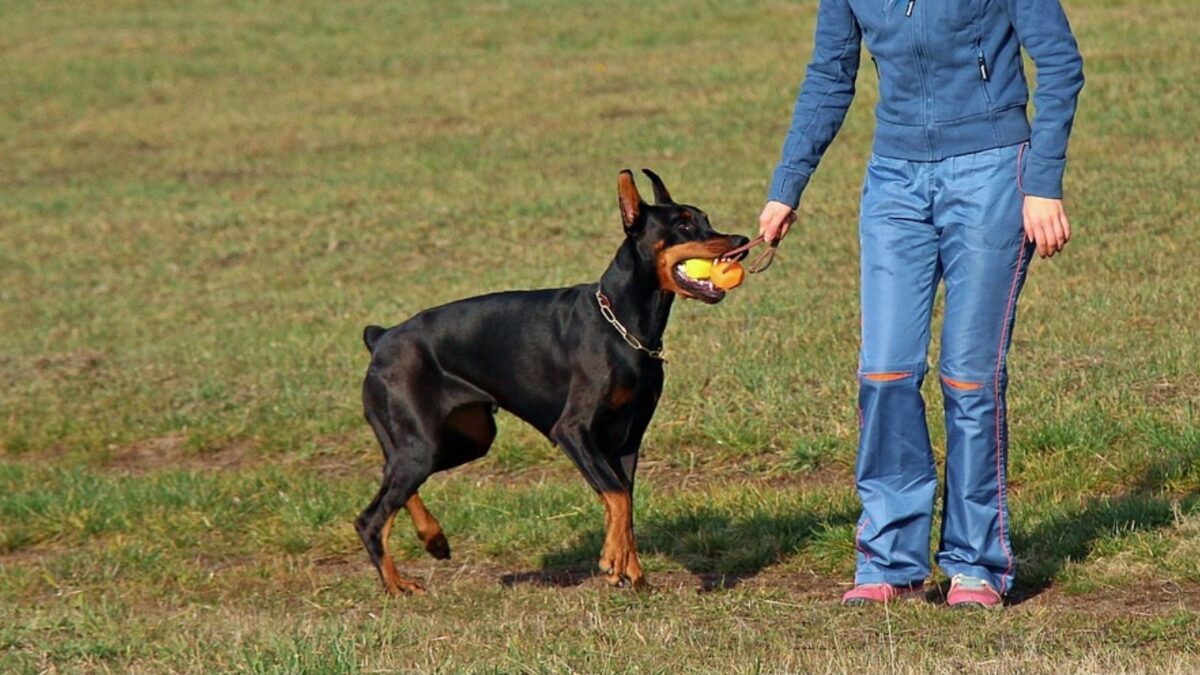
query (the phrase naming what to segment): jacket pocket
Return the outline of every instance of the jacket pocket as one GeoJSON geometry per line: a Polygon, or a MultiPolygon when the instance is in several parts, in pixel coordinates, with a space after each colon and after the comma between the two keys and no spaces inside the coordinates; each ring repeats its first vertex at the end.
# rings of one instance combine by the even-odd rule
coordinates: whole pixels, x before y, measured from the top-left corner
{"type": "Polygon", "coordinates": [[[1016,164],[1016,186],[1021,195],[1025,195],[1023,183],[1023,176],[1027,151],[1030,145],[1030,141],[1025,141],[1019,145],[1017,153],[1016,164]]]}

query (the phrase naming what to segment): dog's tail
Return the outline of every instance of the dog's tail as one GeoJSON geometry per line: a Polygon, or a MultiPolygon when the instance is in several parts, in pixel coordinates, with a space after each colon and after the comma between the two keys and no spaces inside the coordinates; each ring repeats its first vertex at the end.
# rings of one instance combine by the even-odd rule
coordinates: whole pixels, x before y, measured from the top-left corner
{"type": "Polygon", "coordinates": [[[375,325],[367,325],[363,332],[363,341],[368,351],[373,353],[376,345],[381,337],[387,331],[383,327],[375,325]]]}

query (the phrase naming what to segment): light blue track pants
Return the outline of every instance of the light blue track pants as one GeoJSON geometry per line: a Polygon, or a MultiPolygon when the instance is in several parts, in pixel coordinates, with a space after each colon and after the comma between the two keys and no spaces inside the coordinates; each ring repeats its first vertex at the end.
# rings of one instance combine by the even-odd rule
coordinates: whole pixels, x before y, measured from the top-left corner
{"type": "Polygon", "coordinates": [[[985,579],[1003,593],[1012,587],[1016,562],[1010,543],[1006,488],[1007,453],[1006,362],[1019,296],[1033,249],[1023,238],[1022,197],[1018,184],[1019,146],[1009,146],[927,163],[873,156],[868,167],[862,197],[860,226],[862,328],[859,376],[860,439],[855,477],[863,509],[856,529],[857,583],[909,584],[922,581],[930,574],[929,545],[937,476],[920,389],[926,373],[932,306],[940,280],[945,280],[945,311],[939,368],[947,434],[943,521],[936,563],[946,575],[964,574],[985,579]]]}

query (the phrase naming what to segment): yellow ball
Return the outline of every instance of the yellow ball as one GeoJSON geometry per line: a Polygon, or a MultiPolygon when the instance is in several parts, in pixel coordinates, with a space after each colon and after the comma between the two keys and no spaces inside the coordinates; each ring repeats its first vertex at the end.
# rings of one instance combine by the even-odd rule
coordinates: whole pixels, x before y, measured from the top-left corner
{"type": "Polygon", "coordinates": [[[688,277],[699,280],[710,278],[713,266],[712,262],[709,260],[695,258],[684,261],[684,270],[688,277]]]}

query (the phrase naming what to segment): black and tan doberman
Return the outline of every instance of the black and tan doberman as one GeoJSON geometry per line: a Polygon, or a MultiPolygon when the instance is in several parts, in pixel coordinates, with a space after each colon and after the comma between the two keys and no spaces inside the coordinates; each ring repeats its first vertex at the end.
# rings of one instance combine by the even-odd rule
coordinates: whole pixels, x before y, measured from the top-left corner
{"type": "Polygon", "coordinates": [[[362,387],[365,415],[381,445],[386,459],[380,491],[355,522],[357,530],[389,593],[422,591],[420,584],[400,575],[388,550],[388,537],[396,513],[406,507],[426,550],[436,558],[449,558],[450,548],[441,527],[424,505],[417,491],[430,475],[485,456],[497,432],[493,414],[501,408],[529,423],[565,451],[603,502],[607,527],[599,565],[611,585],[645,586],[634,537],[632,493],[641,439],[654,413],[663,385],[662,337],[675,296],[717,303],[725,291],[686,275],[684,261],[693,258],[716,259],[747,243],[747,238],[716,233],[702,209],[674,202],[658,175],[645,170],[653,184],[655,204],[644,203],[628,169],[618,176],[618,198],[625,238],[599,282],[565,288],[504,292],[465,299],[426,310],[389,329],[369,325],[363,335],[372,358],[362,387]]]}

